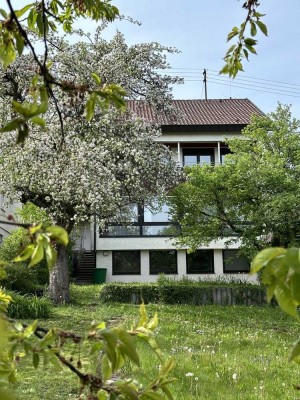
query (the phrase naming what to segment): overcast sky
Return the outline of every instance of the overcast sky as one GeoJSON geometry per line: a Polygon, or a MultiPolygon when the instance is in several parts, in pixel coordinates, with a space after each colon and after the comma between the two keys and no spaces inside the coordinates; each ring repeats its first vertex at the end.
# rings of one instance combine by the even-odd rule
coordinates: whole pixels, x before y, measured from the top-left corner
{"type": "MultiPolygon", "coordinates": [[[[122,13],[140,21],[142,25],[138,26],[125,22],[117,25],[118,29],[124,33],[129,43],[156,41],[165,45],[177,47],[182,53],[172,56],[169,60],[174,72],[186,77],[186,83],[174,89],[174,97],[178,99],[203,98],[204,94],[202,81],[204,68],[208,69],[208,98],[249,98],[265,112],[274,111],[278,101],[285,104],[291,104],[294,115],[300,118],[300,80],[299,76],[300,60],[299,42],[300,32],[299,18],[300,14],[300,0],[261,0],[260,12],[268,14],[262,20],[268,25],[269,37],[264,37],[261,33],[257,36],[259,43],[257,48],[258,56],[251,56],[250,61],[244,63],[245,72],[232,82],[227,78],[218,76],[218,72],[223,65],[223,58],[227,49],[226,38],[232,27],[241,23],[245,14],[241,8],[243,1],[233,0],[216,0],[212,1],[196,0],[114,0],[113,4],[117,5],[122,13]]],[[[109,28],[109,35],[115,31],[116,25],[109,28]]]]}
{"type": "MultiPolygon", "coordinates": [[[[177,47],[181,52],[169,58],[173,72],[186,78],[186,84],[174,88],[174,98],[181,99],[203,98],[204,94],[202,81],[204,68],[208,69],[208,98],[249,98],[266,113],[275,110],[278,101],[284,104],[291,104],[293,114],[300,119],[300,80],[299,76],[300,62],[299,40],[300,34],[300,0],[261,0],[260,12],[267,15],[262,19],[268,27],[270,37],[264,37],[261,33],[257,37],[259,43],[257,47],[258,55],[250,57],[250,62],[245,61],[244,66],[245,72],[240,74],[234,81],[217,73],[223,66],[223,58],[229,46],[226,42],[227,35],[234,25],[240,25],[245,15],[245,11],[241,7],[244,0],[112,0],[112,3],[119,7],[121,13],[140,21],[143,25],[139,26],[127,22],[115,23],[108,28],[106,35],[111,37],[117,28],[124,33],[129,44],[156,41],[164,45],[177,47]]],[[[84,21],[79,24],[82,29],[91,31],[95,30],[95,25],[89,21],[84,21]]],[[[30,2],[29,0],[13,0],[14,6],[21,6],[30,2]]],[[[5,6],[5,0],[0,0],[0,6],[5,6]]]]}

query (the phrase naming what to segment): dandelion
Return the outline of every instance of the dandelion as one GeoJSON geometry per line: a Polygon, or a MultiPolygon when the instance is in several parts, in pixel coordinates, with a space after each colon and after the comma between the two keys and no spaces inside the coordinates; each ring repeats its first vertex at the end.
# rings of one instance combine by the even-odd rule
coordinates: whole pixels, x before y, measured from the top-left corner
{"type": "Polygon", "coordinates": [[[194,381],[198,381],[199,378],[197,377],[193,378],[196,380],[194,381]]]}

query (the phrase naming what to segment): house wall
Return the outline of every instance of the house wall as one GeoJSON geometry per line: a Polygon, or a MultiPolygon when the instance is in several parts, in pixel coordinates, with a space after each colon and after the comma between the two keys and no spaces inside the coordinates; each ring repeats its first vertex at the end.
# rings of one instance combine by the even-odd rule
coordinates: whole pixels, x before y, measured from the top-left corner
{"type": "Polygon", "coordinates": [[[7,221],[7,217],[11,215],[13,216],[16,210],[16,209],[20,207],[20,205],[16,203],[12,204],[7,203],[7,202],[3,195],[0,195],[0,244],[1,244],[2,240],[10,234],[12,230],[16,228],[15,226],[9,225],[2,223],[1,222],[2,221],[7,221]]]}
{"type": "MultiPolygon", "coordinates": [[[[97,237],[96,242],[96,248],[97,252],[96,261],[96,268],[107,268],[107,282],[156,282],[158,275],[150,275],[149,250],[176,250],[176,247],[171,238],[161,237],[108,237],[97,237]],[[112,275],[112,252],[114,251],[129,250],[140,250],[141,262],[141,273],[134,275],[112,275]]],[[[158,138],[159,142],[165,143],[169,146],[175,160],[182,163],[183,157],[183,149],[189,148],[214,147],[214,156],[215,162],[219,162],[220,156],[219,150],[221,145],[224,146],[225,138],[231,138],[241,135],[236,132],[231,132],[212,132],[206,133],[198,132],[192,133],[188,132],[172,133],[165,132],[162,136],[158,138]]],[[[213,279],[226,276],[226,279],[232,279],[245,280],[255,282],[257,277],[245,273],[241,274],[224,274],[223,269],[223,249],[239,249],[239,243],[227,247],[224,240],[212,242],[209,246],[201,249],[212,249],[214,252],[214,274],[188,274],[188,277],[195,280],[202,279],[213,279]]],[[[171,277],[178,278],[187,275],[186,260],[186,249],[182,248],[177,250],[177,274],[167,275],[171,277]]]]}
{"type": "MultiPolygon", "coordinates": [[[[97,238],[96,243],[97,252],[96,257],[96,268],[107,268],[107,282],[156,282],[158,275],[150,275],[149,250],[172,250],[177,248],[170,238],[152,237],[150,238],[97,238]],[[112,250],[141,250],[141,275],[112,275],[112,250]]],[[[244,273],[230,274],[224,274],[223,269],[223,249],[239,249],[238,243],[226,247],[224,239],[210,243],[210,245],[200,249],[214,249],[214,274],[187,274],[186,265],[186,249],[181,248],[177,250],[177,261],[178,273],[167,275],[176,279],[186,276],[195,280],[211,279],[211,280],[226,276],[226,279],[230,279],[243,280],[251,282],[256,282],[257,278],[244,273]]]]}

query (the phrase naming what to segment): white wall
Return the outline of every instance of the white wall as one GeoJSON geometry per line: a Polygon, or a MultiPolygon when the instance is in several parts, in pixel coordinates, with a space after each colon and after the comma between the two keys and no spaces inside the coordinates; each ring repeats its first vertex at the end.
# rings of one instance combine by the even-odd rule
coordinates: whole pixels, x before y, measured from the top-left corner
{"type": "MultiPolygon", "coordinates": [[[[156,282],[158,275],[150,275],[149,250],[153,249],[162,250],[171,248],[169,243],[168,247],[165,239],[160,238],[161,242],[160,246],[151,247],[150,242],[153,246],[154,241],[149,240],[158,238],[150,238],[146,240],[144,247],[140,247],[138,242],[140,238],[137,238],[137,242],[131,239],[126,238],[127,244],[125,248],[120,244],[119,240],[124,240],[117,238],[115,242],[114,246],[104,246],[101,250],[97,246],[96,264],[97,268],[107,268],[107,282],[156,282]],[[112,275],[112,250],[141,250],[141,275],[112,275]]],[[[212,246],[212,245],[205,248],[214,249],[214,274],[187,274],[186,269],[186,250],[184,249],[177,250],[177,260],[178,274],[168,274],[167,277],[179,278],[183,276],[187,276],[191,279],[198,280],[200,279],[211,280],[222,277],[226,279],[232,279],[243,280],[252,282],[256,282],[256,276],[251,276],[248,274],[223,274],[223,259],[222,250],[226,247],[221,241],[215,245],[221,246],[218,248],[212,246]]],[[[229,246],[230,249],[237,249],[239,246],[229,246]]],[[[111,241],[111,239],[102,239],[101,242],[105,242],[105,240],[111,241]]]]}

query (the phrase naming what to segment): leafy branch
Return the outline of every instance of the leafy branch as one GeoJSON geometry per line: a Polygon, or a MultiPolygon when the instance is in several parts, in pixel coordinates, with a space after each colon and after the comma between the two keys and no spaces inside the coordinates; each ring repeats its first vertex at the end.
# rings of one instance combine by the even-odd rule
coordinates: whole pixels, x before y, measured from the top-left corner
{"type": "Polygon", "coordinates": [[[225,64],[219,74],[228,74],[230,77],[235,78],[239,71],[243,71],[243,66],[242,61],[245,57],[249,61],[249,53],[257,54],[256,50],[257,40],[253,38],[256,36],[258,30],[262,32],[266,37],[268,34],[267,26],[260,19],[266,15],[258,12],[257,9],[260,5],[259,0],[248,0],[244,2],[242,8],[248,11],[246,17],[243,23],[238,27],[235,26],[228,35],[227,42],[231,41],[233,38],[237,38],[237,43],[230,46],[224,58],[225,64]],[[250,36],[246,33],[249,28],[250,30],[250,36]]]}
{"type": "Polygon", "coordinates": [[[78,17],[89,18],[96,21],[102,20],[113,21],[119,14],[119,10],[114,6],[110,4],[110,0],[74,0],[63,3],[59,0],[41,1],[29,4],[18,10],[14,9],[10,0],[6,0],[9,11],[8,14],[4,9],[0,9],[0,14],[4,19],[0,20],[0,62],[6,70],[17,58],[22,56],[25,48],[29,50],[36,65],[36,75],[31,82],[32,90],[35,94],[30,102],[25,104],[14,101],[12,105],[12,110],[18,116],[6,124],[0,131],[18,130],[18,143],[22,143],[28,135],[30,122],[45,128],[45,121],[40,115],[48,111],[48,99],[51,98],[60,122],[62,137],[64,136],[63,116],[59,106],[58,100],[52,88],[57,87],[64,92],[87,93],[88,97],[86,105],[86,116],[88,120],[92,119],[96,106],[104,108],[111,103],[119,109],[125,109],[125,103],[123,99],[125,92],[119,85],[114,84],[104,85],[96,74],[92,75],[97,84],[96,90],[86,85],[80,85],[70,81],[62,81],[51,73],[51,63],[48,59],[48,38],[49,32],[56,32],[60,24],[65,33],[72,33],[72,25],[78,17]],[[37,54],[33,41],[30,37],[33,33],[34,37],[41,38],[44,45],[44,52],[42,57],[37,54]],[[25,16],[26,26],[20,22],[20,18],[25,16]]]}

